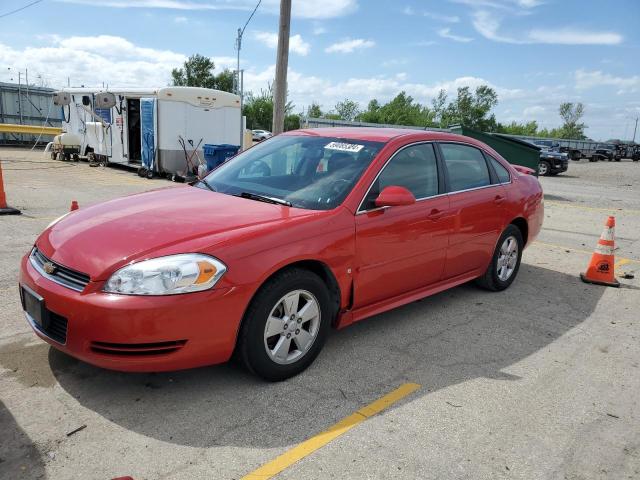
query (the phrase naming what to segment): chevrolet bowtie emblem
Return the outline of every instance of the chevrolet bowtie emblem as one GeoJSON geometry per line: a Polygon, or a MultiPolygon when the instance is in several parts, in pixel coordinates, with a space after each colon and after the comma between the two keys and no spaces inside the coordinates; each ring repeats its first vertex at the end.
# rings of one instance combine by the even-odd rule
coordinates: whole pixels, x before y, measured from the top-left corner
{"type": "Polygon", "coordinates": [[[49,262],[45,262],[43,265],[43,267],[44,271],[48,274],[52,274],[56,271],[56,267],[53,263],[49,262]]]}

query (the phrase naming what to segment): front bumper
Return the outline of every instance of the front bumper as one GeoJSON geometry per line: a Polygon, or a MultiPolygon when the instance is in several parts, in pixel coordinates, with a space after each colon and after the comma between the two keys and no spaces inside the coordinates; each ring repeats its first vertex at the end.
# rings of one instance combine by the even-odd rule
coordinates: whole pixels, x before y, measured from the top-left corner
{"type": "Polygon", "coordinates": [[[67,321],[63,338],[60,333],[61,320],[57,324],[55,332],[43,330],[28,317],[29,323],[38,336],[56,348],[90,364],[110,369],[125,371],[162,371],[177,370],[225,362],[229,359],[233,351],[240,322],[251,296],[250,287],[224,288],[180,295],[158,296],[131,296],[102,293],[97,284],[92,282],[81,293],[62,286],[41,275],[29,261],[27,255],[21,261],[20,283],[44,299],[46,309],[59,319],[67,321]]]}
{"type": "Polygon", "coordinates": [[[568,158],[564,159],[552,158],[542,158],[549,163],[550,167],[550,172],[555,174],[556,173],[560,173],[564,172],[568,170],[568,158]]]}

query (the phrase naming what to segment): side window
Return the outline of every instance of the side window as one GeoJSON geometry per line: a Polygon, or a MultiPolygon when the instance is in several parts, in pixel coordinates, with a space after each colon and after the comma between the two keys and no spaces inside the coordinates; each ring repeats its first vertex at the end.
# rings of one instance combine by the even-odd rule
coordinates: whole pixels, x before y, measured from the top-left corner
{"type": "Polygon", "coordinates": [[[375,208],[375,200],[383,188],[392,185],[406,187],[418,199],[438,195],[438,182],[437,165],[433,144],[418,144],[401,149],[386,165],[372,186],[363,204],[365,210],[375,208]]]}
{"type": "Polygon", "coordinates": [[[442,151],[444,162],[447,168],[449,180],[450,188],[452,192],[486,186],[491,184],[490,175],[486,161],[481,151],[474,147],[458,144],[441,143],[440,146],[442,151]]]}
{"type": "Polygon", "coordinates": [[[487,155],[498,177],[500,183],[508,183],[510,180],[510,176],[508,170],[497,160],[491,156],[487,155]]]}

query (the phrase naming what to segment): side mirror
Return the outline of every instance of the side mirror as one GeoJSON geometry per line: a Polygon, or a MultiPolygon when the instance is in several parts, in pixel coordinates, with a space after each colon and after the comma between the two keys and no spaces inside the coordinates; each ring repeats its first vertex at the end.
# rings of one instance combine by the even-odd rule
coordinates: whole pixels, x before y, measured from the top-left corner
{"type": "Polygon", "coordinates": [[[376,207],[399,206],[415,204],[416,200],[413,194],[409,190],[404,187],[391,185],[384,188],[375,200],[376,207]]]}

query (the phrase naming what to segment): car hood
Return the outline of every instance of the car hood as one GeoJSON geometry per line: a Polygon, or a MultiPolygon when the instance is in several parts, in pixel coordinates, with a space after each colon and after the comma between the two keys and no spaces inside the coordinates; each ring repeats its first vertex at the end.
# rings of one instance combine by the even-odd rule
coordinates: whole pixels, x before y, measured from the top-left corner
{"type": "Polygon", "coordinates": [[[208,248],[248,231],[252,232],[274,222],[286,223],[300,217],[318,214],[322,212],[287,207],[246,199],[186,186],[152,191],[122,198],[83,208],[71,213],[43,232],[36,244],[43,254],[60,264],[87,274],[94,280],[104,280],[116,269],[132,261],[164,255],[197,251],[208,248]]]}

